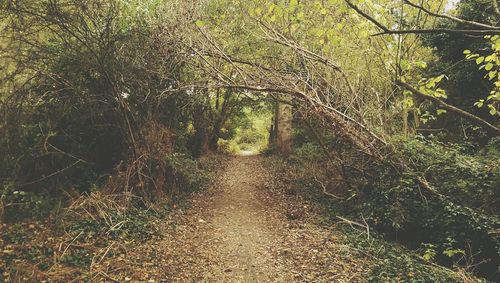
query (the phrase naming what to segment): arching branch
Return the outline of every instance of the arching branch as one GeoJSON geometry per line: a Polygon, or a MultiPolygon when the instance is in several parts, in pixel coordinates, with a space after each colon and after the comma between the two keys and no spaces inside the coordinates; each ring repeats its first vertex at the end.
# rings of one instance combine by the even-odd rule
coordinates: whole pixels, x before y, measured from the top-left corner
{"type": "MultiPolygon", "coordinates": [[[[435,13],[424,7],[411,2],[408,0],[404,0],[404,2],[408,5],[418,9],[430,15],[435,17],[448,19],[458,23],[474,26],[481,29],[500,30],[500,27],[498,27],[482,23],[462,19],[449,15],[445,14],[441,14],[435,13]]],[[[496,0],[493,0],[494,3],[496,3],[496,0]]]]}
{"type": "Polygon", "coordinates": [[[500,35],[500,29],[496,27],[493,29],[472,29],[468,30],[458,29],[414,29],[394,30],[387,27],[360,9],[357,5],[353,4],[350,0],[345,0],[348,6],[354,10],[360,15],[368,20],[374,24],[383,31],[374,35],[376,36],[378,35],[391,34],[434,34],[438,33],[455,34],[463,34],[484,36],[487,35],[500,35]]]}
{"type": "Polygon", "coordinates": [[[487,131],[490,135],[495,136],[500,136],[500,128],[493,125],[481,118],[477,116],[456,107],[451,105],[436,97],[430,96],[419,91],[412,86],[404,82],[398,80],[394,83],[410,91],[411,93],[420,98],[431,101],[440,107],[468,120],[473,123],[481,127],[487,131]]]}

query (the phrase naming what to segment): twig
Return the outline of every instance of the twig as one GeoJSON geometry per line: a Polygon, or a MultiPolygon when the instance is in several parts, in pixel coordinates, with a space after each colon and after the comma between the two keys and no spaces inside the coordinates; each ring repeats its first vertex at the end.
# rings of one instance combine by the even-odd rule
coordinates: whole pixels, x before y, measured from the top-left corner
{"type": "Polygon", "coordinates": [[[336,217],[344,222],[345,222],[351,226],[351,228],[356,229],[352,226],[354,225],[362,228],[365,229],[367,234],[368,240],[370,239],[370,231],[369,226],[366,222],[363,216],[362,215],[363,220],[365,223],[365,225],[362,224],[348,219],[344,218],[340,216],[336,216],[336,217]]]}
{"type": "Polygon", "coordinates": [[[38,183],[50,178],[59,174],[75,166],[79,163],[83,161],[81,160],[77,160],[77,161],[66,167],[62,169],[41,178],[34,181],[33,181],[19,185],[20,188],[31,185],[38,183]]]}
{"type": "Polygon", "coordinates": [[[83,233],[83,231],[81,231],[67,246],[61,255],[60,258],[64,257],[64,256],[67,251],[72,245],[83,233]]]}
{"type": "Polygon", "coordinates": [[[330,196],[337,199],[343,199],[343,198],[328,192],[327,193],[326,187],[323,183],[318,180],[316,176],[315,175],[314,179],[322,188],[322,193],[326,195],[330,196]]]}

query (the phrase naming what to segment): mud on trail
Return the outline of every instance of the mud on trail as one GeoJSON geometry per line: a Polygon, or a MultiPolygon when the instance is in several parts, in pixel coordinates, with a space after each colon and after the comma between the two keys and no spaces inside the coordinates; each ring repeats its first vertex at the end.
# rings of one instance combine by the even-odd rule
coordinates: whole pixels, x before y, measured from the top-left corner
{"type": "Polygon", "coordinates": [[[313,282],[321,281],[350,282],[362,281],[367,271],[367,266],[358,264],[363,262],[355,252],[342,242],[342,237],[329,227],[321,226],[312,206],[298,197],[286,194],[282,184],[269,168],[265,167],[265,158],[258,156],[232,157],[217,181],[210,189],[197,193],[193,198],[189,209],[175,213],[165,226],[164,239],[155,243],[147,243],[136,248],[142,256],[133,260],[125,272],[129,278],[139,279],[146,274],[155,281],[166,282],[313,282]]]}

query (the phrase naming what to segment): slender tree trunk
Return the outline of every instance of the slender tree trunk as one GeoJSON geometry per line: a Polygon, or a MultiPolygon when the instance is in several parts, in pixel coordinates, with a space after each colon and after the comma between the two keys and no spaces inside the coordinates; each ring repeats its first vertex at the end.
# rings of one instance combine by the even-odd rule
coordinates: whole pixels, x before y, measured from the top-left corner
{"type": "Polygon", "coordinates": [[[216,152],[218,149],[218,144],[221,128],[222,127],[218,124],[220,123],[216,123],[210,137],[209,144],[209,150],[213,152],[216,152]]]}
{"type": "Polygon", "coordinates": [[[200,147],[200,153],[201,155],[205,155],[209,153],[210,151],[210,131],[206,130],[203,131],[202,139],[200,147]]]}
{"type": "Polygon", "coordinates": [[[292,107],[290,104],[283,102],[278,102],[276,114],[275,118],[276,124],[276,147],[278,151],[281,155],[287,156],[292,153],[293,138],[292,136],[293,132],[292,123],[292,107]]]}
{"type": "Polygon", "coordinates": [[[404,105],[402,111],[401,116],[402,114],[403,130],[404,136],[408,136],[409,135],[409,131],[408,114],[408,110],[404,105]]]}

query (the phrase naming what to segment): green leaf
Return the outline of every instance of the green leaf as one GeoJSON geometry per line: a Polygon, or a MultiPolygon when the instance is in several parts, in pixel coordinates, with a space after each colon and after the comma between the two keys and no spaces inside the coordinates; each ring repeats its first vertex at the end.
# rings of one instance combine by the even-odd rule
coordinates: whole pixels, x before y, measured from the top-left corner
{"type": "Polygon", "coordinates": [[[496,77],[497,73],[497,71],[490,71],[488,74],[489,79],[492,80],[496,77]]]}
{"type": "Polygon", "coordinates": [[[442,109],[438,109],[437,111],[437,115],[445,114],[447,111],[448,110],[442,109]]]}
{"type": "Polygon", "coordinates": [[[446,76],[443,74],[441,75],[437,77],[436,77],[435,81],[438,83],[442,81],[442,79],[446,76]]]}
{"type": "Polygon", "coordinates": [[[480,58],[479,56],[476,60],[476,64],[478,64],[478,65],[482,63],[483,61],[484,63],[485,57],[481,56],[480,58]]]}
{"type": "Polygon", "coordinates": [[[443,250],[443,254],[447,256],[448,257],[452,257],[458,254],[464,254],[464,251],[459,249],[448,249],[444,251],[443,250]]]}
{"type": "Polygon", "coordinates": [[[205,26],[206,24],[204,21],[200,20],[196,20],[195,25],[196,23],[196,26],[200,28],[205,26]]]}
{"type": "Polygon", "coordinates": [[[471,51],[469,50],[464,50],[463,53],[464,54],[466,55],[471,53],[471,51]]]}
{"type": "Polygon", "coordinates": [[[496,115],[497,113],[497,111],[493,105],[488,105],[489,111],[490,114],[492,115],[496,115]]]}
{"type": "Polygon", "coordinates": [[[494,65],[491,63],[489,63],[485,65],[485,70],[488,71],[492,70],[492,69],[494,65]]]}

